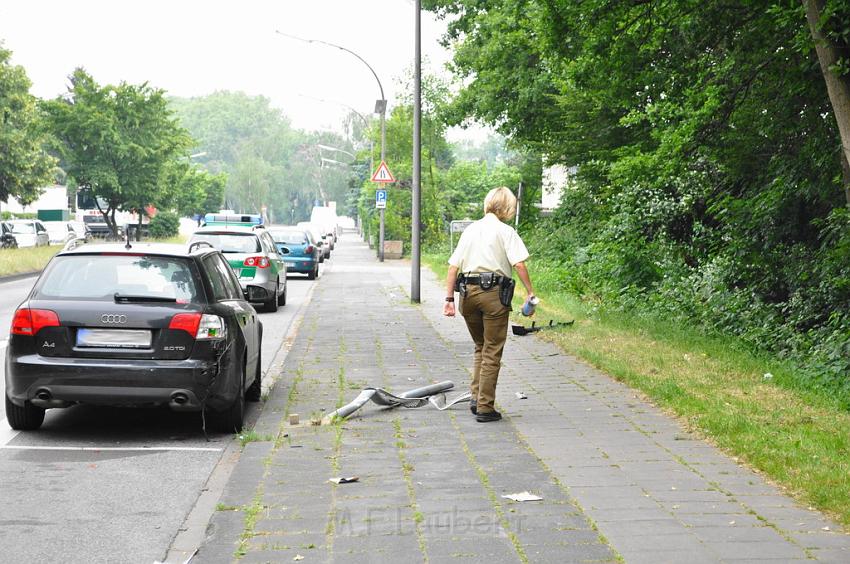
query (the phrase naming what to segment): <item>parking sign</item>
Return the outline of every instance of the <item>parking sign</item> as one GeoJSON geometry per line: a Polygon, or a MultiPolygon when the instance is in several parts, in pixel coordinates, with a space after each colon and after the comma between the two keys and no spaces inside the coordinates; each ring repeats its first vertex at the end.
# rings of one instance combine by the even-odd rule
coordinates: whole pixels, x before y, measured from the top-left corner
{"type": "Polygon", "coordinates": [[[387,190],[383,189],[376,190],[375,200],[376,204],[375,205],[376,209],[385,209],[387,202],[387,190]]]}

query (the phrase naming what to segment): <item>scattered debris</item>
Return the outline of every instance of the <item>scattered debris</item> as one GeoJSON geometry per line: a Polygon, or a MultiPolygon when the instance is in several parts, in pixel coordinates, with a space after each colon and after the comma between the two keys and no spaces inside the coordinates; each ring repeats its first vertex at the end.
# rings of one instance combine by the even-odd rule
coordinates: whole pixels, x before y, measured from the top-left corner
{"type": "Polygon", "coordinates": [[[429,397],[429,402],[436,408],[441,411],[445,410],[458,403],[470,401],[471,397],[471,392],[467,392],[460,395],[451,400],[447,400],[446,395],[443,393],[434,395],[429,397]]]}
{"type": "Polygon", "coordinates": [[[765,380],[769,380],[773,378],[773,375],[770,373],[768,372],[763,375],[763,379],[765,380]]]}
{"type": "Polygon", "coordinates": [[[542,500],[543,498],[527,491],[523,492],[500,496],[503,498],[510,499],[517,502],[536,501],[542,500]]]}
{"type": "Polygon", "coordinates": [[[322,423],[327,424],[338,418],[346,418],[370,401],[384,407],[394,408],[401,406],[408,408],[417,408],[428,404],[430,396],[448,391],[454,387],[454,383],[449,380],[407,391],[398,396],[392,394],[380,388],[367,387],[350,403],[330,413],[323,418],[322,423]]]}
{"type": "Polygon", "coordinates": [[[564,322],[555,322],[554,320],[550,320],[548,325],[537,326],[533,321],[531,327],[525,327],[521,325],[512,324],[512,333],[518,336],[522,336],[545,329],[547,329],[570,326],[574,324],[575,320],[564,322]]]}
{"type": "Polygon", "coordinates": [[[349,477],[342,477],[332,478],[327,481],[337,484],[343,484],[355,482],[359,482],[359,477],[355,476],[349,477]]]}
{"type": "Polygon", "coordinates": [[[294,426],[299,424],[299,415],[296,413],[289,415],[289,424],[294,426]]]}
{"type": "Polygon", "coordinates": [[[293,557],[293,561],[299,561],[304,559],[304,556],[303,556],[299,554],[295,554],[297,555],[293,557]]]}
{"type": "Polygon", "coordinates": [[[527,399],[527,395],[525,393],[521,392],[516,392],[515,395],[517,399],[527,399]]]}

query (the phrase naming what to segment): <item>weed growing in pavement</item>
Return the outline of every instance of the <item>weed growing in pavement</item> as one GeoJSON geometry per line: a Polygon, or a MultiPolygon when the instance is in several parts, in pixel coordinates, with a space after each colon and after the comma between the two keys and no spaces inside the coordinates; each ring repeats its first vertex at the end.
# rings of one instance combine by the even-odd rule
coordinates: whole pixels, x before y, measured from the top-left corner
{"type": "Polygon", "coordinates": [[[251,429],[252,430],[244,431],[236,436],[240,442],[242,447],[249,443],[254,442],[273,441],[275,440],[275,436],[267,433],[263,434],[258,434],[255,430],[251,429]]]}
{"type": "Polygon", "coordinates": [[[254,535],[254,530],[258,517],[263,510],[263,506],[261,502],[262,498],[262,494],[259,490],[255,495],[254,499],[251,505],[243,507],[244,517],[244,524],[243,531],[240,536],[240,542],[234,554],[237,558],[244,557],[247,553],[247,543],[254,535]]]}
{"type": "Polygon", "coordinates": [[[227,505],[220,503],[219,502],[216,506],[216,511],[235,511],[239,509],[238,507],[234,506],[227,505]]]}
{"type": "Polygon", "coordinates": [[[398,455],[411,506],[419,545],[421,551],[427,561],[427,553],[424,534],[421,525],[424,520],[424,516],[419,510],[415,490],[413,484],[412,473],[414,470],[414,466],[407,461],[404,449],[406,445],[402,439],[403,435],[400,418],[396,417],[393,421],[394,435],[398,449],[398,455]]]}
{"type": "Polygon", "coordinates": [[[486,472],[479,464],[474,454],[469,447],[464,435],[457,422],[456,416],[452,413],[449,414],[451,423],[460,438],[462,448],[468,460],[477,473],[479,480],[487,492],[488,498],[503,528],[515,549],[520,559],[523,563],[528,564],[529,560],[516,534],[511,528],[508,519],[486,472]]]}

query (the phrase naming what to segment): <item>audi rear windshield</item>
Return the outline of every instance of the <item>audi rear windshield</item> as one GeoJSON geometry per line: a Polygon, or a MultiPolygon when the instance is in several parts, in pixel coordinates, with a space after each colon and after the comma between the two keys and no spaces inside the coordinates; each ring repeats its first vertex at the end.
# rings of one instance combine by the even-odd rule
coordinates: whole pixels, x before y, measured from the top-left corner
{"type": "Polygon", "coordinates": [[[208,242],[223,253],[252,253],[261,252],[260,242],[255,234],[251,233],[196,233],[192,237],[190,242],[203,241],[208,242]]]}
{"type": "Polygon", "coordinates": [[[39,299],[115,301],[116,296],[130,296],[154,302],[160,299],[165,302],[192,303],[199,301],[198,283],[188,260],[175,257],[124,255],[69,255],[56,257],[50,263],[35,288],[33,298],[39,299]]]}

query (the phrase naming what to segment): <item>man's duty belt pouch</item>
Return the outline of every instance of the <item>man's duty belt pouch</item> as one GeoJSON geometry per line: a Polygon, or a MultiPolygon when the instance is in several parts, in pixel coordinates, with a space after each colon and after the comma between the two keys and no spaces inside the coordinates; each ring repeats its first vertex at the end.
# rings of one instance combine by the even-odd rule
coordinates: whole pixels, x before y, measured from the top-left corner
{"type": "Polygon", "coordinates": [[[512,278],[505,276],[501,280],[499,291],[499,296],[501,304],[510,309],[516,283],[512,278]]]}
{"type": "Polygon", "coordinates": [[[482,290],[488,290],[492,288],[494,284],[494,279],[496,275],[491,272],[482,272],[479,276],[479,284],[482,290]]]}

